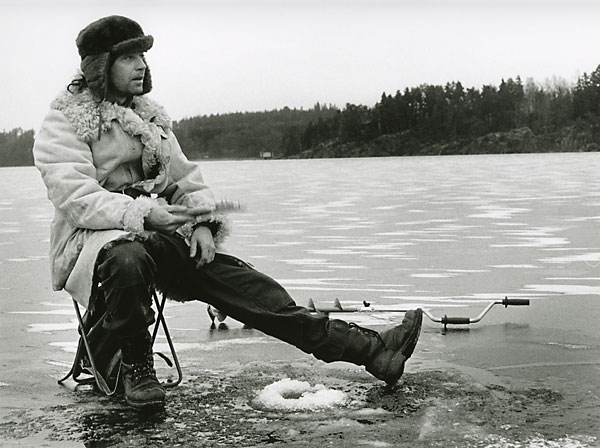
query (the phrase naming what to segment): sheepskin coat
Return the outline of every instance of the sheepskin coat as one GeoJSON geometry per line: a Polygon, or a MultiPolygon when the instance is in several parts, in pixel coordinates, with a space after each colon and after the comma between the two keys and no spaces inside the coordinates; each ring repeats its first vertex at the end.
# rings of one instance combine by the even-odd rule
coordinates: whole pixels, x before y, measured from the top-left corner
{"type": "MultiPolygon", "coordinates": [[[[106,243],[119,239],[144,238],[144,220],[157,200],[146,195],[159,196],[168,192],[169,203],[190,206],[214,206],[214,196],[204,183],[198,164],[188,161],[181,149],[171,129],[171,122],[163,107],[144,96],[134,97],[128,108],[104,101],[98,104],[87,89],[74,93],[66,92],[54,100],[35,140],[33,151],[35,163],[47,188],[48,197],[55,207],[55,215],[51,226],[50,255],[52,281],[54,290],[66,289],[82,306],[88,306],[97,254],[106,243]],[[145,194],[135,199],[124,193],[124,189],[134,189],[145,194]]],[[[190,236],[192,222],[178,230],[185,236],[190,236]]],[[[221,236],[216,234],[217,244],[221,236]]]]}

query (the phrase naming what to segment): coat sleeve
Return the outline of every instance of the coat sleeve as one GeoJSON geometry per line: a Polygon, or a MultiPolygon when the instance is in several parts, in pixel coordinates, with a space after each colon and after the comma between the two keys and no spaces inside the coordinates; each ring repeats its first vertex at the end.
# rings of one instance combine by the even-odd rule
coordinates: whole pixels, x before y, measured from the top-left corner
{"type": "Polygon", "coordinates": [[[51,111],[46,117],[36,138],[33,149],[35,164],[41,173],[43,181],[46,185],[48,197],[55,207],[74,227],[90,229],[121,229],[140,234],[144,229],[144,219],[151,210],[153,203],[149,198],[139,198],[135,200],[123,194],[111,192],[103,188],[97,180],[95,167],[91,150],[88,144],[78,137],[67,118],[60,111],[51,111]]]}

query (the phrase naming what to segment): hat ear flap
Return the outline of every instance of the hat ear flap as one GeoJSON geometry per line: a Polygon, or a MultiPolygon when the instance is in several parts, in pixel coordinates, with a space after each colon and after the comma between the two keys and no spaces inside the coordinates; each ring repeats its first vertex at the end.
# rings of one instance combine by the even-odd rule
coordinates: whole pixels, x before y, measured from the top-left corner
{"type": "Polygon", "coordinates": [[[110,62],[110,53],[107,52],[95,55],[86,56],[81,63],[81,69],[85,77],[88,86],[94,95],[100,99],[104,99],[107,91],[110,62]]]}
{"type": "Polygon", "coordinates": [[[150,70],[148,66],[146,64],[146,68],[143,83],[143,93],[146,94],[152,90],[152,82],[150,70]]]}

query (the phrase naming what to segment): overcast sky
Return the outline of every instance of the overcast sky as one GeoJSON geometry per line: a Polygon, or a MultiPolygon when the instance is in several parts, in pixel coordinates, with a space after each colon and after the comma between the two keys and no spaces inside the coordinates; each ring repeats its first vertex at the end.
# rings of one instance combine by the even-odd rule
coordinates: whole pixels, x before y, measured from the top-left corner
{"type": "Polygon", "coordinates": [[[173,119],[215,113],[269,110],[286,106],[310,108],[317,102],[344,106],[347,102],[371,106],[379,100],[382,92],[392,93],[424,83],[441,84],[451,81],[461,81],[465,87],[500,84],[500,79],[519,76],[524,80],[531,78],[541,83],[554,76],[573,82],[584,72],[592,72],[600,63],[600,8],[593,1],[401,0],[304,0],[188,0],[109,0],[92,2],[79,0],[0,0],[0,131],[17,127],[38,129],[51,101],[76,73],[79,61],[74,41],[79,30],[95,19],[112,14],[126,15],[139,22],[146,33],[155,36],[155,46],[147,55],[154,82],[152,97],[165,105],[173,119]]]}

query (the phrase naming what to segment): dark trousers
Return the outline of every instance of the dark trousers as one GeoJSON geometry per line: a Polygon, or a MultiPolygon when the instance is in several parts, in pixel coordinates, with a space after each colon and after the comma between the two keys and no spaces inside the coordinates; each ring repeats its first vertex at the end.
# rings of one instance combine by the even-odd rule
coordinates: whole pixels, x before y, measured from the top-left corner
{"type": "Polygon", "coordinates": [[[216,254],[214,261],[199,268],[195,267],[195,260],[190,258],[188,245],[178,236],[152,232],[145,241],[122,241],[102,251],[98,259],[96,275],[109,315],[104,325],[120,337],[133,337],[147,330],[148,326],[154,322],[154,313],[151,307],[151,290],[156,287],[168,293],[173,292],[179,299],[198,300],[212,305],[237,320],[328,362],[340,359],[348,336],[348,323],[337,320],[331,320],[323,314],[312,314],[305,308],[297,305],[284,288],[271,278],[233,257],[222,254],[216,254]]]}

